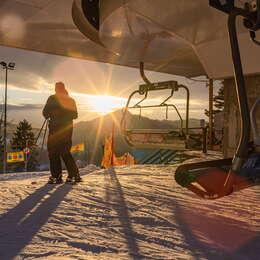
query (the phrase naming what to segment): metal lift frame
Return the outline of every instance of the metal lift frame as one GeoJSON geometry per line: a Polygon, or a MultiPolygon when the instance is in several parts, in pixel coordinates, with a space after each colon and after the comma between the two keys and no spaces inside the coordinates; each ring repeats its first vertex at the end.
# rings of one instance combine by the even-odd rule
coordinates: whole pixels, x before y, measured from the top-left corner
{"type": "MultiPolygon", "coordinates": [[[[209,0],[209,4],[213,7],[228,14],[228,28],[234,71],[234,75],[236,82],[236,90],[241,120],[241,130],[240,139],[233,159],[227,159],[211,161],[207,161],[198,163],[185,164],[178,167],[175,174],[175,179],[181,186],[186,187],[198,195],[208,199],[216,199],[230,194],[235,191],[237,191],[250,186],[247,179],[243,182],[239,173],[243,168],[244,164],[248,162],[253,154],[251,154],[251,150],[258,147],[260,144],[250,142],[250,134],[251,128],[250,123],[250,112],[248,104],[247,94],[241,58],[236,26],[237,18],[240,15],[244,20],[244,25],[249,31],[250,36],[253,42],[258,45],[259,42],[252,36],[256,31],[260,29],[260,0],[256,0],[255,6],[250,6],[250,3],[245,4],[244,9],[236,7],[233,0],[227,0],[225,2],[218,0],[209,0]],[[202,184],[204,190],[199,189],[192,183],[197,180],[200,172],[207,171],[206,179],[211,172],[214,176],[217,167],[220,172],[218,176],[223,179],[219,179],[215,190],[209,181],[207,183],[199,181],[200,186],[202,184]],[[197,176],[195,180],[193,176],[197,176]]],[[[252,125],[253,131],[256,126],[253,120],[252,125]]],[[[258,181],[253,181],[251,185],[257,185],[258,181]]],[[[254,106],[251,114],[251,118],[254,114],[254,106]]]]}
{"type": "MultiPolygon", "coordinates": [[[[260,29],[260,0],[256,0],[256,10],[251,10],[247,3],[244,10],[235,6],[234,0],[228,0],[225,4],[221,4],[220,0],[209,0],[209,4],[213,7],[228,14],[228,28],[233,62],[234,74],[236,81],[236,90],[241,120],[241,133],[239,143],[235,155],[233,159],[232,168],[233,171],[238,171],[242,168],[243,164],[248,157],[249,153],[250,143],[250,132],[251,128],[250,123],[250,112],[248,103],[246,87],[242,64],[239,45],[236,26],[237,18],[238,16],[242,16],[244,19],[244,23],[245,27],[249,30],[251,39],[252,38],[251,32],[254,32],[260,29]]],[[[254,41],[256,39],[252,39],[254,41]]]]}
{"type": "MultiPolygon", "coordinates": [[[[146,76],[144,72],[144,63],[140,61],[140,73],[142,78],[146,84],[140,85],[138,90],[132,92],[128,99],[126,106],[123,112],[123,115],[121,121],[121,129],[125,137],[126,142],[130,145],[129,141],[126,137],[126,132],[128,131],[126,128],[126,114],[129,109],[139,109],[141,114],[142,109],[149,108],[153,108],[166,107],[166,119],[168,119],[168,111],[170,107],[175,110],[180,120],[180,135],[184,137],[187,140],[189,136],[189,114],[190,94],[189,90],[185,85],[180,85],[175,81],[168,81],[157,83],[151,83],[146,76]],[[185,131],[183,131],[183,119],[177,107],[173,104],[169,104],[165,103],[175,94],[173,93],[181,88],[186,91],[186,114],[185,131]],[[148,105],[142,106],[141,103],[145,101],[148,96],[148,92],[153,91],[167,90],[167,89],[171,90],[171,94],[159,105],[148,105]],[[138,94],[144,97],[134,105],[130,107],[130,103],[132,99],[136,94],[138,94]]],[[[152,129],[147,129],[143,130],[152,132],[152,129]]],[[[140,130],[133,129],[134,130],[138,131],[140,130]]]]}

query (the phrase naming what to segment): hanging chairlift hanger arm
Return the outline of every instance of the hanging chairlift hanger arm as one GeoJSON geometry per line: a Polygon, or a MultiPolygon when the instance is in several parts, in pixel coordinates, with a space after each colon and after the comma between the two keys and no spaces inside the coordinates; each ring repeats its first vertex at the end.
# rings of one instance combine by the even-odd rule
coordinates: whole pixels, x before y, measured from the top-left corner
{"type": "Polygon", "coordinates": [[[142,62],[140,62],[140,73],[142,78],[146,84],[143,84],[139,86],[139,90],[140,94],[144,94],[146,92],[157,90],[173,89],[174,91],[178,91],[179,88],[178,83],[177,81],[169,81],[154,83],[150,82],[146,76],[144,70],[144,63],[142,62]]]}
{"type": "MultiPolygon", "coordinates": [[[[141,91],[140,87],[139,90],[134,91],[129,97],[125,108],[123,112],[123,115],[121,121],[121,129],[125,129],[125,124],[126,114],[128,110],[131,100],[134,95],[138,93],[141,95],[145,94],[144,98],[135,104],[134,106],[137,107],[139,106],[141,102],[142,102],[147,98],[148,92],[147,90],[141,91]]],[[[144,72],[144,63],[142,62],[140,62],[140,72],[141,76],[146,84],[151,85],[151,83],[145,75],[144,72]]]]}
{"type": "Polygon", "coordinates": [[[151,85],[153,84],[149,81],[144,72],[144,62],[140,62],[140,73],[142,78],[147,85],[151,85]]]}

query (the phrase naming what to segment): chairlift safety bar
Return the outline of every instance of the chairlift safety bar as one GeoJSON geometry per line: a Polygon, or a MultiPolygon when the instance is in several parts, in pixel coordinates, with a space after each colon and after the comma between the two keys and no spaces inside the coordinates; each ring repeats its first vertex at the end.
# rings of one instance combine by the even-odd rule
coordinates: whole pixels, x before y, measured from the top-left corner
{"type": "Polygon", "coordinates": [[[158,107],[166,108],[166,119],[168,119],[168,110],[169,108],[173,108],[176,112],[177,113],[181,123],[180,124],[180,131],[183,132],[183,119],[179,111],[175,105],[173,104],[166,104],[162,103],[159,105],[149,105],[143,106],[135,105],[131,107],[128,107],[128,109],[138,109],[142,110],[140,109],[153,108],[160,108],[158,107]]]}

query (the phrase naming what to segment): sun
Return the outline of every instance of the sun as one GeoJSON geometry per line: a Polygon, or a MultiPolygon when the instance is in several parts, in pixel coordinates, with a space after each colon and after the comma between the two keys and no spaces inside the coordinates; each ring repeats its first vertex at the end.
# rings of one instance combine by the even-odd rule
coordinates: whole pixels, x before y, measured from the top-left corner
{"type": "Polygon", "coordinates": [[[104,95],[95,95],[97,96],[93,96],[90,101],[91,109],[92,107],[93,111],[102,115],[107,114],[114,111],[115,110],[123,107],[123,105],[122,98],[112,96],[104,95]]]}

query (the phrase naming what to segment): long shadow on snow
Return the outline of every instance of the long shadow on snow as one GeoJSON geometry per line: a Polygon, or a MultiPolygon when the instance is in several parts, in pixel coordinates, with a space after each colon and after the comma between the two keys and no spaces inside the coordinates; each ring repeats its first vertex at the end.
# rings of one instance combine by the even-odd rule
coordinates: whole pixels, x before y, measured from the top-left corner
{"type": "Polygon", "coordinates": [[[68,242],[68,245],[73,246],[71,247],[77,248],[83,250],[87,252],[91,252],[95,254],[99,254],[104,252],[111,253],[118,253],[118,250],[110,247],[98,245],[91,244],[86,242],[83,243],[79,242],[68,242]]]}
{"type": "Polygon", "coordinates": [[[260,232],[258,232],[258,235],[252,239],[250,240],[239,248],[238,248],[234,254],[235,255],[242,255],[247,257],[244,259],[254,259],[259,258],[260,254],[260,232]]]}
{"type": "Polygon", "coordinates": [[[176,221],[184,237],[185,241],[188,245],[188,247],[195,259],[201,259],[202,257],[206,257],[206,259],[234,259],[238,260],[247,259],[255,259],[250,256],[255,256],[260,254],[260,249],[259,245],[260,239],[259,233],[250,230],[246,227],[243,227],[244,223],[240,221],[219,215],[220,216],[214,218],[206,215],[201,211],[188,210],[188,209],[179,205],[177,201],[173,200],[171,203],[176,221]]]}
{"type": "Polygon", "coordinates": [[[138,245],[135,237],[135,233],[133,230],[132,223],[131,223],[127,205],[124,197],[124,193],[121,185],[116,175],[114,168],[111,168],[105,172],[109,174],[110,180],[110,190],[108,186],[106,189],[106,198],[112,199],[117,204],[112,204],[114,209],[117,213],[119,220],[123,229],[124,236],[127,243],[127,245],[130,258],[131,257],[134,259],[141,259],[144,257],[140,254],[138,245]]]}
{"type": "MultiPolygon", "coordinates": [[[[194,258],[194,259],[199,260],[203,258],[214,260],[218,260],[222,258],[220,252],[212,252],[213,248],[204,244],[198,238],[195,234],[195,230],[189,224],[186,220],[185,217],[187,213],[188,212],[184,213],[181,206],[175,201],[173,201],[171,205],[173,205],[173,210],[175,219],[179,229],[183,235],[184,241],[188,245],[184,247],[189,250],[194,258]]],[[[195,229],[199,232],[201,224],[205,221],[205,219],[201,220],[201,221],[195,229]]],[[[191,217],[193,217],[192,212],[190,216],[191,217]]]]}
{"type": "Polygon", "coordinates": [[[0,239],[0,259],[4,259],[7,260],[12,259],[18,255],[30,242],[40,229],[48,220],[49,218],[56,209],[60,203],[72,188],[68,185],[57,186],[59,187],[52,193],[50,193],[55,187],[50,185],[45,185],[37,190],[32,194],[22,201],[14,208],[5,214],[0,218],[0,228],[1,232],[0,239]],[[45,197],[46,195],[50,195],[46,198],[45,197]],[[35,209],[32,213],[31,211],[35,208],[35,209]]]}

